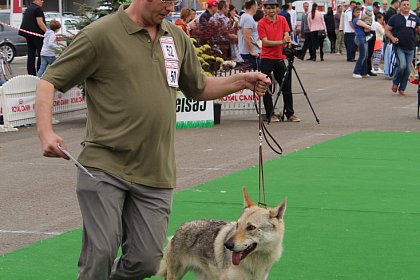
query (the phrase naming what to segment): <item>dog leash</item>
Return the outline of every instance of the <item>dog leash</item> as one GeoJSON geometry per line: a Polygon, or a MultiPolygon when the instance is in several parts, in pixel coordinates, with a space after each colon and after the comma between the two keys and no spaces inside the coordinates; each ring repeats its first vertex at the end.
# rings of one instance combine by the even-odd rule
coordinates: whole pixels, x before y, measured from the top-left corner
{"type": "Polygon", "coordinates": [[[263,139],[265,139],[269,147],[277,154],[281,155],[283,151],[280,145],[271,134],[268,130],[263,120],[261,112],[261,101],[262,97],[260,95],[258,98],[258,106],[256,100],[257,96],[256,91],[256,85],[254,85],[253,93],[254,105],[258,115],[259,119],[259,134],[258,138],[259,140],[259,199],[258,206],[262,205],[265,209],[266,207],[267,209],[265,188],[264,173],[263,163],[262,146],[263,139]],[[271,144],[269,138],[274,144],[271,144]],[[275,149],[274,143],[277,147],[275,149]]]}

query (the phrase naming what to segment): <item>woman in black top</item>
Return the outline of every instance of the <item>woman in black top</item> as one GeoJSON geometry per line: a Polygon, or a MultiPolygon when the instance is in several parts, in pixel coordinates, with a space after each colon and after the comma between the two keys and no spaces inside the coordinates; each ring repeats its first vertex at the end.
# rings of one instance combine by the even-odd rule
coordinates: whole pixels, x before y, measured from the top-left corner
{"type": "Polygon", "coordinates": [[[335,53],[336,38],[335,29],[335,24],[333,11],[331,7],[328,7],[327,14],[324,15],[324,19],[326,26],[327,30],[327,34],[329,41],[330,39],[330,43],[331,49],[330,47],[331,53],[335,53]]]}

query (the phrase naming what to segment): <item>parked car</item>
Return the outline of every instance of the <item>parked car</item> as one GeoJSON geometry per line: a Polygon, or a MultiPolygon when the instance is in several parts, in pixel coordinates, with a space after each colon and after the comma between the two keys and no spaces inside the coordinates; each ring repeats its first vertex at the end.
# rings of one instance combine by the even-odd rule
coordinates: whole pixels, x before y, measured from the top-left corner
{"type": "Polygon", "coordinates": [[[61,17],[62,15],[58,12],[44,12],[44,15],[46,20],[51,19],[57,19],[61,17]]]}
{"type": "Polygon", "coordinates": [[[65,36],[70,36],[70,37],[75,35],[80,31],[77,27],[78,23],[79,23],[79,19],[74,17],[66,17],[62,16],[64,17],[50,18],[46,18],[46,22],[47,28],[49,28],[49,24],[52,19],[56,19],[56,20],[60,21],[62,26],[58,32],[58,34],[61,34],[65,36]]]}
{"type": "Polygon", "coordinates": [[[13,61],[15,57],[27,55],[27,44],[26,39],[18,34],[18,30],[4,25],[0,24],[0,42],[6,39],[8,40],[5,43],[0,45],[0,51],[4,53],[7,57],[9,63],[13,61]]]}

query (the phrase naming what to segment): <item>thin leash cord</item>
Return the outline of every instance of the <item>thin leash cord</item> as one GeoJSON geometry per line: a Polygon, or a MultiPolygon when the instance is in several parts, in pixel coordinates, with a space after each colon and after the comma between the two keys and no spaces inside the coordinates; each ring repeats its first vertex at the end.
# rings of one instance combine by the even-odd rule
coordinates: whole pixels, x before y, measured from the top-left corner
{"type": "Polygon", "coordinates": [[[261,97],[259,97],[258,106],[256,100],[257,94],[256,96],[255,84],[253,91],[253,96],[255,108],[258,114],[259,118],[259,200],[258,205],[262,205],[265,208],[267,208],[266,199],[265,187],[264,174],[263,162],[262,147],[263,137],[271,149],[276,153],[281,155],[283,151],[281,147],[270,133],[264,123],[261,112],[261,97]],[[267,137],[267,134],[271,139],[277,146],[278,150],[275,149],[270,143],[267,137]]]}

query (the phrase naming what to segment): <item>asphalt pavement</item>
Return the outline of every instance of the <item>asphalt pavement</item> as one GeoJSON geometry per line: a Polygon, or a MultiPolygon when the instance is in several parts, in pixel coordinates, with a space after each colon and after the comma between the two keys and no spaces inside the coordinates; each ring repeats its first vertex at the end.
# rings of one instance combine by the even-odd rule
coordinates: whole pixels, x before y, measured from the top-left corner
{"type": "MultiPolygon", "coordinates": [[[[299,123],[280,122],[268,125],[269,130],[281,145],[286,154],[325,141],[360,130],[391,131],[419,131],[420,122],[417,118],[417,86],[409,84],[406,97],[391,93],[391,81],[378,76],[364,79],[352,79],[353,63],[345,62],[345,56],[326,54],[324,62],[301,61],[296,60],[295,65],[308,96],[321,123],[317,124],[304,95],[300,94],[294,95],[294,107],[297,115],[303,120],[299,123]]],[[[81,219],[75,193],[76,167],[68,161],[42,157],[35,126],[21,128],[16,132],[0,133],[0,254],[12,251],[32,243],[81,226],[81,219]]],[[[213,128],[189,129],[180,129],[176,130],[177,190],[185,189],[230,173],[258,164],[258,122],[255,114],[222,116],[221,123],[213,128]]],[[[72,154],[77,155],[81,149],[80,143],[83,138],[86,118],[81,117],[61,122],[54,126],[55,131],[63,137],[72,154]]],[[[15,74],[25,74],[26,58],[17,58],[12,64],[15,74]]],[[[267,160],[277,156],[264,144],[263,158],[267,160]]],[[[294,76],[293,85],[294,92],[301,91],[294,76]]],[[[305,170],[300,170],[298,176],[305,176],[305,170]]],[[[276,186],[280,192],[282,186],[276,186]]],[[[281,176],[281,169],[276,176],[281,176]]]]}

